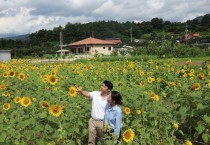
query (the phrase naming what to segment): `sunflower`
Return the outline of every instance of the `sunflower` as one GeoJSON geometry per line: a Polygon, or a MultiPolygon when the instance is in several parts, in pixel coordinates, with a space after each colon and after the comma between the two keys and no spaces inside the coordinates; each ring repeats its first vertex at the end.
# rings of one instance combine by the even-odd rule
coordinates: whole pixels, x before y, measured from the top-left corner
{"type": "Polygon", "coordinates": [[[135,135],[132,129],[127,129],[123,134],[123,140],[127,143],[132,142],[134,138],[135,135]]]}
{"type": "Polygon", "coordinates": [[[77,92],[76,91],[76,87],[72,86],[69,88],[69,94],[68,92],[69,96],[73,97],[76,96],[77,92]]]}
{"type": "Polygon", "coordinates": [[[179,68],[176,72],[179,74],[181,71],[179,68]]]}
{"type": "Polygon", "coordinates": [[[155,101],[159,101],[159,96],[153,92],[152,92],[150,96],[151,99],[155,101]]]}
{"type": "Polygon", "coordinates": [[[59,116],[60,116],[63,111],[61,106],[56,105],[52,105],[51,107],[50,105],[49,112],[52,116],[58,117],[59,116]]]}
{"type": "Polygon", "coordinates": [[[125,107],[124,110],[125,114],[129,115],[131,113],[131,109],[129,107],[125,107]]]}
{"type": "Polygon", "coordinates": [[[57,79],[56,75],[50,75],[49,77],[49,81],[51,85],[55,85],[58,81],[58,77],[57,79]]]}
{"type": "Polygon", "coordinates": [[[25,79],[25,74],[24,73],[20,73],[18,76],[18,79],[22,81],[25,79]]]}
{"type": "Polygon", "coordinates": [[[187,77],[187,73],[185,73],[184,72],[183,77],[187,77]]]}
{"type": "Polygon", "coordinates": [[[21,98],[17,96],[17,97],[14,98],[14,101],[16,104],[21,102],[21,98]]]}
{"type": "Polygon", "coordinates": [[[44,101],[41,101],[40,104],[42,108],[46,108],[50,106],[49,105],[48,102],[44,101]]]}
{"type": "Polygon", "coordinates": [[[147,78],[148,83],[152,83],[154,80],[154,78],[150,77],[147,78]]]}
{"type": "Polygon", "coordinates": [[[199,75],[198,73],[198,77],[200,80],[204,80],[204,75],[205,74],[201,73],[199,75]]]}
{"type": "Polygon", "coordinates": [[[173,123],[173,128],[176,129],[180,128],[179,127],[179,124],[176,122],[173,123]]]}
{"type": "Polygon", "coordinates": [[[45,84],[46,82],[47,84],[48,80],[47,78],[43,78],[42,80],[45,84]]]}
{"type": "Polygon", "coordinates": [[[1,83],[0,88],[1,90],[5,90],[6,89],[6,85],[2,84],[1,83]]]}
{"type": "Polygon", "coordinates": [[[187,140],[186,139],[185,145],[193,145],[191,141],[187,140]]]}
{"type": "Polygon", "coordinates": [[[191,73],[193,74],[195,72],[194,69],[191,69],[190,72],[191,73]]]}
{"type": "Polygon", "coordinates": [[[192,91],[199,90],[200,88],[200,84],[199,83],[196,83],[192,84],[192,85],[190,89],[192,91]]]}
{"type": "Polygon", "coordinates": [[[176,85],[175,82],[168,82],[168,86],[175,86],[176,85]]]}
{"type": "Polygon", "coordinates": [[[137,115],[140,115],[141,114],[141,110],[139,108],[136,112],[137,115]]]}
{"type": "Polygon", "coordinates": [[[52,70],[51,75],[56,75],[56,71],[54,70],[52,70]]]}
{"type": "Polygon", "coordinates": [[[3,75],[4,78],[8,77],[8,73],[6,72],[4,72],[3,75]]]}
{"type": "Polygon", "coordinates": [[[6,96],[8,96],[9,98],[10,94],[8,91],[4,91],[2,94],[2,96],[8,97],[6,96]]]}
{"type": "Polygon", "coordinates": [[[47,75],[45,75],[42,79],[43,82],[46,83],[49,81],[49,76],[47,75]]]}
{"type": "Polygon", "coordinates": [[[8,103],[4,103],[3,106],[3,110],[9,110],[10,108],[10,104],[8,103]]]}
{"type": "Polygon", "coordinates": [[[144,71],[140,70],[140,76],[144,76],[144,71]]]}
{"type": "Polygon", "coordinates": [[[15,76],[15,72],[12,71],[9,73],[10,77],[14,77],[15,76]]]}
{"type": "Polygon", "coordinates": [[[157,80],[157,81],[159,84],[162,80],[163,79],[158,77],[157,80]]]}
{"type": "Polygon", "coordinates": [[[181,73],[185,73],[185,69],[181,69],[181,73]]]}
{"type": "Polygon", "coordinates": [[[20,103],[21,103],[22,106],[27,107],[31,104],[31,99],[28,97],[26,96],[22,98],[20,103]]]}

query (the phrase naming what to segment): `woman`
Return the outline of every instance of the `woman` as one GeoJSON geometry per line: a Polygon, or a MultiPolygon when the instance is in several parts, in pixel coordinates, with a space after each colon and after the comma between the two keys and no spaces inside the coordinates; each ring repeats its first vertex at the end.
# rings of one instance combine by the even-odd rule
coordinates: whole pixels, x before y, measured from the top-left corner
{"type": "Polygon", "coordinates": [[[108,103],[105,109],[104,127],[105,136],[105,140],[108,139],[112,139],[114,140],[114,144],[118,144],[119,140],[121,139],[121,135],[122,119],[122,112],[120,107],[118,106],[121,105],[122,105],[122,98],[120,93],[116,91],[112,91],[111,94],[108,99],[108,103]]]}

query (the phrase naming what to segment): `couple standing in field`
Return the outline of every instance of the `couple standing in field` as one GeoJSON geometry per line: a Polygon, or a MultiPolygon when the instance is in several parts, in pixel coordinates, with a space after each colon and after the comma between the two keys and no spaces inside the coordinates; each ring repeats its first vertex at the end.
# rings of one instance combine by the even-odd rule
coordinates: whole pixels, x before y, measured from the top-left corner
{"type": "Polygon", "coordinates": [[[121,137],[122,117],[122,112],[120,107],[118,106],[122,104],[122,98],[120,93],[116,91],[112,91],[113,87],[113,84],[109,81],[105,80],[102,84],[100,90],[101,91],[96,91],[90,92],[82,90],[78,88],[77,87],[77,92],[79,92],[84,96],[91,99],[92,101],[92,106],[91,117],[89,121],[89,125],[88,130],[89,132],[88,145],[95,145],[96,136],[98,135],[102,143],[106,142],[103,140],[113,140],[113,144],[118,144],[121,137]]]}

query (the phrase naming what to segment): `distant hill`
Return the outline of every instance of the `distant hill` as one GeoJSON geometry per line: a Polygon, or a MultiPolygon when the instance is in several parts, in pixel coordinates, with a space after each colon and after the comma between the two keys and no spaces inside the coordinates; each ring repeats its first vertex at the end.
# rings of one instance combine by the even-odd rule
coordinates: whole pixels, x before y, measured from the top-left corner
{"type": "Polygon", "coordinates": [[[10,40],[8,39],[15,40],[29,40],[29,35],[31,34],[27,34],[23,35],[13,36],[2,38],[0,39],[10,40]]]}
{"type": "MultiPolygon", "coordinates": [[[[204,16],[199,16],[193,19],[194,20],[198,20],[198,22],[201,22],[204,16]]],[[[209,15],[210,15],[210,14],[206,14],[209,15]]]]}
{"type": "MultiPolygon", "coordinates": [[[[29,35],[31,34],[18,35],[14,35],[10,34],[12,35],[0,35],[0,39],[9,40],[18,40],[25,41],[29,40],[29,35]]],[[[100,21],[102,22],[98,22],[83,24],[81,25],[87,25],[87,27],[91,27],[89,26],[90,24],[92,28],[93,27],[96,27],[93,25],[97,25],[101,26],[99,25],[104,25],[104,24],[108,26],[107,27],[111,27],[107,25],[110,25],[108,24],[112,25],[110,23],[111,23],[113,22],[108,22],[100,21]]],[[[199,16],[193,19],[194,20],[198,20],[200,23],[205,15],[202,16],[199,16]]],[[[103,30],[102,28],[103,32],[100,32],[104,35],[106,35],[103,33],[108,33],[108,32],[112,34],[114,32],[104,31],[104,28],[103,30]]],[[[119,26],[123,24],[115,23],[114,23],[112,24],[117,25],[114,27],[121,27],[119,26]]],[[[104,37],[99,35],[101,34],[99,33],[98,32],[99,36],[97,37],[101,38],[99,37],[104,37]]],[[[77,27],[77,24],[73,24],[73,25],[77,27]]],[[[72,36],[73,38],[77,38],[73,35],[72,36]]],[[[99,27],[97,26],[98,27],[94,29],[98,29],[101,27],[97,28],[99,27]]],[[[79,37],[83,37],[85,36],[81,36],[79,37]]],[[[87,30],[86,30],[87,32],[86,33],[89,31],[87,30]]],[[[125,26],[124,26],[125,28],[127,27],[125,26]]],[[[44,32],[47,33],[47,32],[48,31],[44,32]]],[[[109,35],[108,35],[109,37],[111,36],[109,35]]],[[[210,14],[206,14],[209,15],[210,15],[210,14]]],[[[120,33],[119,35],[121,36],[120,33]]],[[[51,40],[53,40],[52,38],[51,40]]],[[[78,27],[79,29],[79,26],[78,27]]],[[[39,31],[38,32],[39,34],[39,31]]]]}

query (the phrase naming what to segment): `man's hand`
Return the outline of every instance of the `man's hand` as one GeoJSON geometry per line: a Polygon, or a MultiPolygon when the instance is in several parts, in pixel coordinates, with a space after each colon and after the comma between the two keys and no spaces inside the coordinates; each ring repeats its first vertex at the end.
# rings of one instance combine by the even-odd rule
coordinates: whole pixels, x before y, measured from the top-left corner
{"type": "Polygon", "coordinates": [[[84,96],[88,98],[90,98],[90,93],[86,91],[82,90],[82,88],[80,87],[76,87],[76,91],[80,93],[84,96]]]}
{"type": "Polygon", "coordinates": [[[76,91],[81,93],[82,91],[81,87],[76,87],[76,91]]]}

